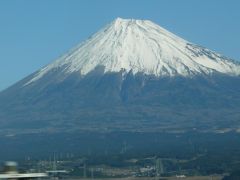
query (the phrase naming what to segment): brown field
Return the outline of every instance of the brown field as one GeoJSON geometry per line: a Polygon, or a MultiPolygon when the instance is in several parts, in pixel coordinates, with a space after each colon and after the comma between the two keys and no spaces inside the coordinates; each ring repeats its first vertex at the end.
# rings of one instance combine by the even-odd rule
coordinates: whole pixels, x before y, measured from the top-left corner
{"type": "MultiPolygon", "coordinates": [[[[213,177],[209,176],[194,176],[190,177],[183,178],[171,177],[158,178],[148,177],[136,177],[120,178],[105,178],[107,179],[101,178],[95,178],[97,179],[93,178],[96,180],[220,180],[224,177],[220,176],[211,176],[213,177]]],[[[86,179],[82,178],[78,179],[80,180],[80,179],[83,180],[90,180],[91,178],[86,179]]],[[[73,179],[76,180],[77,180],[77,179],[73,179]]]]}

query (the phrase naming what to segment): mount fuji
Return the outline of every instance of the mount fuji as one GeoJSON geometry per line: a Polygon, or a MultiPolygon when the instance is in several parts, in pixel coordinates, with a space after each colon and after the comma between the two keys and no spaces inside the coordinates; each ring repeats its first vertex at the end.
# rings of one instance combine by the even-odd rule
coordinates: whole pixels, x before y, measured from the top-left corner
{"type": "Polygon", "coordinates": [[[171,33],[150,21],[144,20],[126,20],[118,18],[95,34],[90,38],[51,64],[41,69],[27,84],[34,82],[41,78],[48,73],[57,69],[61,69],[60,73],[67,75],[69,75],[74,72],[84,75],[92,71],[98,66],[104,67],[104,72],[116,72],[125,71],[127,74],[130,70],[135,74],[140,72],[145,74],[159,76],[174,76],[179,75],[184,76],[188,76],[200,74],[211,74],[215,72],[218,72],[231,75],[240,75],[240,65],[221,55],[205,48],[193,44],[171,33]]]}
{"type": "Polygon", "coordinates": [[[118,18],[55,61],[32,74],[0,93],[0,121],[1,133],[12,132],[17,133],[93,131],[139,131],[143,132],[154,131],[187,131],[191,130],[216,132],[226,130],[240,131],[239,119],[240,115],[240,63],[208,49],[187,41],[181,38],[152,22],[147,20],[122,19],[118,18]]]}

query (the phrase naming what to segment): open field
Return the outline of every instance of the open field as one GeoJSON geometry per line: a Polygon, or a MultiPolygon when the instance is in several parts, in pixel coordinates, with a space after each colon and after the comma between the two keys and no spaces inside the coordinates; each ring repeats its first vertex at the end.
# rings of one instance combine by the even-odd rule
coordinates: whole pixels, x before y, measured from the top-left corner
{"type": "MultiPolygon", "coordinates": [[[[194,176],[192,177],[181,178],[173,177],[165,177],[161,178],[151,177],[136,177],[120,178],[98,178],[94,180],[107,180],[105,179],[110,180],[220,180],[224,177],[220,176],[194,176]]],[[[81,177],[81,180],[90,180],[88,179],[82,179],[81,177]]],[[[74,180],[78,180],[76,179],[71,179],[74,180]]]]}

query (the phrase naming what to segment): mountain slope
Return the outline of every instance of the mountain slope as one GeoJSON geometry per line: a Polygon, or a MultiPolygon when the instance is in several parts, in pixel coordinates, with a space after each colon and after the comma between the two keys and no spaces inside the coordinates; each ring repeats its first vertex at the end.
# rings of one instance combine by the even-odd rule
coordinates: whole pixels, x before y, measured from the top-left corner
{"type": "Polygon", "coordinates": [[[51,71],[59,70],[60,69],[65,76],[75,72],[84,75],[92,71],[97,67],[100,66],[104,67],[104,72],[118,72],[123,71],[127,72],[131,71],[135,74],[139,72],[150,75],[161,76],[173,76],[177,75],[188,76],[199,74],[210,74],[216,72],[232,75],[240,75],[240,65],[233,61],[210,50],[193,44],[169,32],[151,21],[143,20],[126,20],[118,18],[114,21],[95,34],[87,40],[51,64],[41,69],[26,85],[36,81],[51,71]]]}

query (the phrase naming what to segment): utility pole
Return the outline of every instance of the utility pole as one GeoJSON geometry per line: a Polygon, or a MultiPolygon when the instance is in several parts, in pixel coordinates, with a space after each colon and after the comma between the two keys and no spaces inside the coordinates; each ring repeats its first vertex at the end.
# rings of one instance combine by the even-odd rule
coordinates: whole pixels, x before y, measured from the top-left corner
{"type": "Polygon", "coordinates": [[[156,161],[156,175],[157,177],[161,177],[161,176],[164,172],[162,160],[159,158],[157,158],[156,161]]]}
{"type": "Polygon", "coordinates": [[[53,170],[56,171],[57,169],[56,160],[56,156],[54,152],[54,157],[53,166],[53,170]]]}
{"type": "Polygon", "coordinates": [[[87,178],[86,165],[86,163],[84,163],[83,172],[84,170],[83,175],[84,176],[82,177],[87,178]]]}
{"type": "Polygon", "coordinates": [[[93,168],[91,168],[91,179],[93,180],[94,179],[94,175],[93,168]]]}

